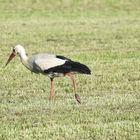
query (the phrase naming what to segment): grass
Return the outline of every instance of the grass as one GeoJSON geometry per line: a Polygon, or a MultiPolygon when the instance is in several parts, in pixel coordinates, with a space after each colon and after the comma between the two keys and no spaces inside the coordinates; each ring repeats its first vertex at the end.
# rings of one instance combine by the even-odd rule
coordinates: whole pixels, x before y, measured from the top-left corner
{"type": "Polygon", "coordinates": [[[32,1],[26,0],[24,4],[20,1],[15,0],[14,2],[7,0],[0,2],[0,55],[0,108],[0,139],[3,140],[23,140],[66,139],[76,140],[87,139],[107,139],[119,139],[136,140],[140,139],[140,62],[140,23],[139,0],[135,0],[132,4],[131,0],[119,1],[113,0],[95,1],[87,0],[82,2],[79,0],[75,1],[71,0],[65,1],[46,1],[41,0],[32,1]],[[75,101],[73,91],[71,85],[71,81],[67,78],[55,78],[56,96],[54,100],[50,102],[48,100],[50,89],[50,83],[49,79],[41,75],[31,74],[20,62],[18,57],[14,60],[4,69],[4,65],[10,53],[10,49],[17,44],[24,45],[29,55],[39,52],[45,52],[59,54],[66,56],[74,60],[79,61],[89,66],[92,72],[92,76],[81,75],[77,75],[78,91],[81,97],[82,101],[80,105],[75,101]]]}

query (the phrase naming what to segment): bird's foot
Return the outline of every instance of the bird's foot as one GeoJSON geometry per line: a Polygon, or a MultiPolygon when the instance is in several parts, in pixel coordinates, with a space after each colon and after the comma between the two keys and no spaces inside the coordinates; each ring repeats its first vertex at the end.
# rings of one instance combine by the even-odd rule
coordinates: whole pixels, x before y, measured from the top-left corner
{"type": "Polygon", "coordinates": [[[75,99],[76,97],[77,102],[81,104],[81,100],[79,95],[77,94],[75,94],[75,99]]]}

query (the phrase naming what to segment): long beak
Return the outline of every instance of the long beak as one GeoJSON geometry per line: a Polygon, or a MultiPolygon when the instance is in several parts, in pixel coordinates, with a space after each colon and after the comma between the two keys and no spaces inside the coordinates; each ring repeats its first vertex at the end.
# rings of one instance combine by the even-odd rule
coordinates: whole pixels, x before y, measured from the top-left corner
{"type": "Polygon", "coordinates": [[[16,56],[14,53],[11,53],[11,54],[8,59],[5,66],[6,67],[11,60],[16,56]]]}

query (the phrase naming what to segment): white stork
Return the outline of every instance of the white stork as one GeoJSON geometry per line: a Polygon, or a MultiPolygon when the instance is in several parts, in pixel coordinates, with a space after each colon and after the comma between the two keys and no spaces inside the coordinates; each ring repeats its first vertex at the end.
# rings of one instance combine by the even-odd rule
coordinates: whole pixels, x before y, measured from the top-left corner
{"type": "Polygon", "coordinates": [[[76,73],[87,74],[91,74],[91,72],[89,68],[85,65],[78,62],[72,61],[72,60],[67,58],[63,56],[50,54],[44,54],[46,53],[38,54],[34,55],[28,58],[25,51],[24,47],[20,45],[16,45],[13,49],[11,54],[8,59],[6,65],[17,55],[19,55],[22,63],[26,68],[35,73],[40,73],[44,75],[48,75],[50,77],[51,83],[51,87],[49,99],[51,99],[53,98],[55,93],[54,90],[54,80],[53,82],[54,77],[67,76],[69,76],[71,79],[72,80],[75,94],[75,97],[78,102],[81,103],[80,97],[79,96],[76,92],[76,85],[74,75],[76,73]]]}

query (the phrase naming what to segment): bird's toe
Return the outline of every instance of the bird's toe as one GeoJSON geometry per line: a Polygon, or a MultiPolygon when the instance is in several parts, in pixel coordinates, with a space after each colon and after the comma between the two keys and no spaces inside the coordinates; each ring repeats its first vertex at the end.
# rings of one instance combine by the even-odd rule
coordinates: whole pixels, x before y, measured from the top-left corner
{"type": "Polygon", "coordinates": [[[77,94],[75,94],[75,99],[76,97],[77,102],[81,104],[81,100],[79,95],[77,94]]]}

